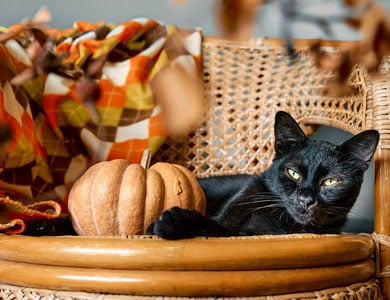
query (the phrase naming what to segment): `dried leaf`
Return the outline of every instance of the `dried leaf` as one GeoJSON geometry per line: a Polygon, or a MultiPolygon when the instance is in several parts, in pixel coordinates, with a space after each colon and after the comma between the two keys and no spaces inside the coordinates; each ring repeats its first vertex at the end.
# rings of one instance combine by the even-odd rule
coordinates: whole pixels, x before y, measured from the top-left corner
{"type": "Polygon", "coordinates": [[[34,24],[38,24],[47,23],[51,21],[52,17],[50,11],[45,7],[41,7],[35,15],[30,21],[30,22],[34,24]]]}
{"type": "Polygon", "coordinates": [[[337,69],[337,77],[339,81],[346,82],[348,79],[354,66],[355,66],[355,62],[352,57],[348,54],[344,54],[341,58],[340,63],[337,69]]]}
{"type": "Polygon", "coordinates": [[[361,25],[361,20],[356,18],[347,18],[345,22],[346,22],[346,24],[355,29],[359,29],[361,25]]]}
{"type": "Polygon", "coordinates": [[[346,82],[342,82],[337,80],[330,80],[324,92],[325,95],[332,97],[338,97],[349,96],[355,94],[356,94],[357,90],[351,86],[346,82]]]}
{"type": "MultiPolygon", "coordinates": [[[[94,79],[88,78],[83,78],[85,79],[77,80],[75,88],[76,96],[79,101],[84,104],[87,110],[92,122],[100,126],[102,120],[100,115],[96,107],[95,103],[101,95],[99,84],[94,79]]],[[[102,131],[104,129],[101,127],[102,131]]]]}
{"type": "Polygon", "coordinates": [[[97,58],[90,61],[89,62],[87,65],[86,70],[86,76],[90,78],[100,78],[102,74],[102,72],[104,65],[107,60],[107,56],[109,55],[102,55],[97,58]]]}
{"type": "Polygon", "coordinates": [[[22,28],[18,29],[20,30],[14,30],[6,32],[4,32],[0,33],[0,43],[4,43],[8,41],[9,40],[14,39],[22,32],[22,28]]]}
{"type": "Polygon", "coordinates": [[[354,17],[346,19],[346,23],[362,32],[362,37],[360,41],[346,49],[340,49],[341,55],[328,54],[321,52],[321,45],[317,44],[312,47],[315,62],[317,67],[321,70],[334,71],[336,75],[333,79],[328,82],[328,87],[326,93],[331,96],[343,96],[357,92],[356,90],[347,83],[353,67],[357,64],[363,65],[369,73],[374,74],[377,72],[382,61],[385,56],[390,55],[390,22],[384,9],[379,5],[370,0],[344,0],[344,4],[354,10],[356,13],[354,17]]]}
{"type": "Polygon", "coordinates": [[[377,72],[380,64],[383,58],[384,57],[390,54],[390,21],[384,8],[370,0],[344,0],[344,3],[349,7],[353,9],[360,9],[361,11],[356,17],[348,19],[346,23],[361,31],[362,37],[359,43],[359,50],[355,53],[357,61],[365,66],[369,72],[377,72]]]}
{"type": "Polygon", "coordinates": [[[341,57],[337,55],[333,55],[325,53],[326,54],[319,54],[317,60],[316,65],[319,70],[328,71],[333,71],[337,69],[340,66],[341,62],[341,57]]]}
{"type": "Polygon", "coordinates": [[[205,109],[203,85],[200,79],[189,73],[179,65],[170,65],[163,69],[152,82],[155,93],[155,98],[157,103],[161,104],[163,111],[168,133],[174,136],[186,135],[197,126],[199,125],[202,119],[205,109]]]}
{"type": "Polygon", "coordinates": [[[27,68],[11,79],[10,81],[12,85],[20,85],[32,79],[36,76],[36,74],[33,68],[27,68]]]}
{"type": "Polygon", "coordinates": [[[243,41],[250,39],[253,35],[254,28],[256,24],[256,18],[258,11],[259,7],[263,4],[264,0],[223,0],[220,4],[217,10],[218,15],[217,17],[219,21],[222,31],[227,38],[232,40],[243,41]]]}
{"type": "Polygon", "coordinates": [[[34,40],[29,43],[29,44],[24,46],[25,49],[31,61],[36,61],[36,60],[43,52],[43,48],[42,44],[35,40],[34,40]]]}
{"type": "Polygon", "coordinates": [[[35,61],[35,67],[36,67],[41,69],[43,73],[48,73],[52,71],[54,71],[61,66],[65,58],[68,57],[69,53],[63,52],[56,54],[51,51],[47,49],[43,49],[43,51],[40,56],[39,55],[35,61]]]}
{"type": "Polygon", "coordinates": [[[312,45],[310,49],[311,52],[313,56],[313,59],[317,68],[322,71],[335,71],[341,64],[344,57],[343,52],[342,54],[341,50],[336,53],[323,50],[323,46],[320,40],[318,42],[312,45]]]}
{"type": "Polygon", "coordinates": [[[356,62],[353,57],[348,53],[343,53],[340,57],[340,59],[336,69],[335,70],[335,77],[328,81],[328,86],[326,92],[327,95],[334,97],[338,97],[350,95],[356,92],[355,88],[349,85],[349,79],[352,71],[356,64],[356,62]]]}
{"type": "Polygon", "coordinates": [[[90,102],[94,102],[99,98],[100,94],[100,89],[98,84],[95,80],[88,78],[87,78],[79,80],[76,84],[76,93],[78,100],[84,103],[90,102]]]}
{"type": "Polygon", "coordinates": [[[84,77],[85,73],[85,71],[77,65],[73,63],[69,62],[66,62],[62,64],[56,72],[56,73],[60,75],[71,79],[78,80],[83,77],[84,77]]]}
{"type": "Polygon", "coordinates": [[[43,28],[35,27],[30,27],[27,32],[33,37],[33,41],[37,42],[42,46],[48,42],[48,35],[44,29],[43,28]]]}

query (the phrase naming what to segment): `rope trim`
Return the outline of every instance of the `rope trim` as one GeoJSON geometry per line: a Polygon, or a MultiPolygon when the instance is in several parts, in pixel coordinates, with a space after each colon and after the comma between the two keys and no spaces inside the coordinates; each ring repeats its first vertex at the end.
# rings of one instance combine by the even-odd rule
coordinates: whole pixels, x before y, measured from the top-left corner
{"type": "Polygon", "coordinates": [[[162,295],[158,296],[125,295],[115,294],[103,294],[75,291],[67,291],[43,289],[16,286],[4,284],[0,284],[0,299],[16,300],[17,299],[32,299],[71,300],[83,299],[96,300],[185,300],[230,300],[234,299],[249,300],[301,300],[316,299],[320,300],[353,299],[367,299],[378,300],[383,299],[380,289],[378,280],[369,280],[371,281],[357,283],[342,287],[336,287],[322,290],[280,295],[258,296],[254,296],[212,297],[202,297],[196,298],[189,296],[183,296],[179,297],[167,296],[162,295]]]}
{"type": "Polygon", "coordinates": [[[376,276],[377,278],[390,277],[390,265],[385,266],[381,268],[381,246],[385,246],[390,248],[390,236],[382,234],[376,233],[374,232],[372,235],[375,243],[375,247],[376,265],[376,276]]]}

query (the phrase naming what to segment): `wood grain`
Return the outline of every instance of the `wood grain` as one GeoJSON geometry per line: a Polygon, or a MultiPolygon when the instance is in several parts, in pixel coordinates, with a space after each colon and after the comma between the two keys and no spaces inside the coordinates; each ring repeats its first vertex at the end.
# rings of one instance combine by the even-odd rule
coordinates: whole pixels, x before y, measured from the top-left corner
{"type": "Polygon", "coordinates": [[[269,295],[277,293],[296,292],[319,289],[335,286],[345,285],[355,282],[360,282],[371,278],[374,274],[374,262],[369,259],[352,264],[312,268],[279,270],[227,271],[180,271],[120,270],[93,268],[62,267],[7,261],[0,261],[0,271],[3,283],[40,288],[43,287],[51,289],[72,290],[83,292],[114,293],[119,294],[146,295],[183,296],[240,296],[269,295]]]}
{"type": "Polygon", "coordinates": [[[296,235],[256,237],[232,238],[202,238],[177,241],[172,241],[142,237],[130,239],[122,238],[87,237],[52,237],[0,236],[0,259],[10,261],[47,265],[73,267],[144,270],[249,270],[272,269],[301,268],[343,264],[355,262],[369,258],[374,251],[374,243],[370,235],[305,235],[296,235]]]}

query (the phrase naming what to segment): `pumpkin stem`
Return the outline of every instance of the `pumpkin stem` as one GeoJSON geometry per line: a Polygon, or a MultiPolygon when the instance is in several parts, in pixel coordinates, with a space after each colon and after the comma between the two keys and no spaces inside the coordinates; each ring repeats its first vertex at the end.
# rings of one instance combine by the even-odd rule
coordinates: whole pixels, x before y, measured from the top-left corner
{"type": "Polygon", "coordinates": [[[143,153],[143,154],[140,165],[145,169],[148,169],[150,165],[151,159],[151,153],[150,149],[145,149],[143,153]]]}

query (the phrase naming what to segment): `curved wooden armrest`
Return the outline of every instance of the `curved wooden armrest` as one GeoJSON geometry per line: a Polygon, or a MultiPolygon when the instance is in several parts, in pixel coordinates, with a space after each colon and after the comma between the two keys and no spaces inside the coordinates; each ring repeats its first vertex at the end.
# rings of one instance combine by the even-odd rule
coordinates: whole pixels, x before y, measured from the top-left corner
{"type": "Polygon", "coordinates": [[[82,292],[133,294],[151,296],[155,295],[174,296],[251,296],[289,293],[321,289],[350,284],[372,279],[375,271],[371,256],[374,250],[374,241],[370,235],[320,235],[305,234],[301,235],[236,237],[228,238],[200,238],[176,241],[170,241],[142,236],[125,238],[85,237],[74,236],[52,237],[0,236],[0,271],[3,283],[39,288],[74,290],[82,292]]]}

